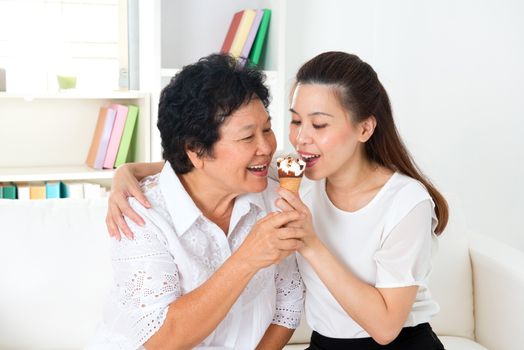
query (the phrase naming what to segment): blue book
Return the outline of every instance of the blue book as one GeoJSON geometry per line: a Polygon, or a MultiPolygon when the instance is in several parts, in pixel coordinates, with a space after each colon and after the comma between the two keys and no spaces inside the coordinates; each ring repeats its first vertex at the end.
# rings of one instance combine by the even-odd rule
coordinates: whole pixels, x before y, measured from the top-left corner
{"type": "Polygon", "coordinates": [[[46,199],[55,198],[61,198],[61,193],[60,188],[61,190],[61,185],[59,181],[55,182],[46,182],[46,199]]]}

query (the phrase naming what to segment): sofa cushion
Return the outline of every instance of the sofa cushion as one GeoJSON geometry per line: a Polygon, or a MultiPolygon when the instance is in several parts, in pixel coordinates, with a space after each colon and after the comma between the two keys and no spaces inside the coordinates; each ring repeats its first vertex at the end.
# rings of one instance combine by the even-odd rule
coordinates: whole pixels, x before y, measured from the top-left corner
{"type": "Polygon", "coordinates": [[[473,341],[469,339],[460,337],[448,336],[439,336],[439,338],[442,342],[446,350],[488,350],[488,349],[473,341]]]}
{"type": "Polygon", "coordinates": [[[439,247],[437,255],[433,263],[433,269],[429,283],[430,291],[433,297],[439,304],[441,308],[439,314],[430,321],[435,333],[474,339],[473,297],[472,272],[465,226],[460,204],[458,199],[451,195],[446,195],[450,209],[450,218],[447,228],[439,238],[439,247]]]}
{"type": "Polygon", "coordinates": [[[310,340],[312,332],[311,328],[308,325],[304,313],[302,313],[302,315],[299,328],[296,329],[294,333],[289,342],[291,344],[308,344],[310,340]]]}
{"type": "Polygon", "coordinates": [[[0,293],[0,349],[82,349],[94,332],[97,323],[101,320],[104,304],[111,280],[111,268],[109,254],[109,240],[104,223],[107,199],[80,200],[66,199],[59,200],[29,201],[0,200],[0,224],[2,240],[0,247],[0,279],[2,287],[0,293]]]}

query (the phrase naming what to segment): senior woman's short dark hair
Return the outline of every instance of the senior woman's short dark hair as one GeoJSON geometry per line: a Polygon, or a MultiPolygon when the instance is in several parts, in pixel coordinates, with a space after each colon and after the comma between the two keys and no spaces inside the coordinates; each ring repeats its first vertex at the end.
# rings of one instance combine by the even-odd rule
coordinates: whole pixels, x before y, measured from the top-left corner
{"type": "Polygon", "coordinates": [[[237,60],[227,55],[213,54],[200,59],[197,63],[186,66],[172,78],[169,84],[163,89],[160,97],[157,126],[160,131],[164,159],[169,162],[177,174],[185,174],[192,170],[193,166],[186,153],[186,148],[197,153],[199,157],[213,157],[213,145],[219,140],[219,129],[228,117],[246,103],[255,98],[259,98],[267,109],[269,102],[269,91],[264,84],[265,78],[264,73],[255,68],[239,65],[237,60]]]}

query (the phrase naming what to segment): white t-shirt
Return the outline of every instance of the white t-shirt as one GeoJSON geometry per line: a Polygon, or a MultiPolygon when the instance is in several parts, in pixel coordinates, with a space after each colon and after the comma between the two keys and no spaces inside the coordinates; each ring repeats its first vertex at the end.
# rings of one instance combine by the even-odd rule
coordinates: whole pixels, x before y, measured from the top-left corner
{"type": "MultiPolygon", "coordinates": [[[[327,247],[348,269],[365,282],[378,288],[391,288],[418,285],[419,287],[415,302],[404,326],[412,326],[429,321],[439,310],[438,304],[432,299],[427,286],[427,279],[431,269],[431,259],[436,247],[436,237],[433,232],[437,222],[434,210],[434,203],[424,186],[416,180],[396,172],[366,206],[354,212],[342,211],[333,205],[325,190],[325,180],[317,181],[304,180],[300,191],[302,199],[311,210],[316,234],[327,247]]],[[[308,323],[312,329],[325,336],[335,338],[358,338],[369,337],[368,333],[347,314],[331,294],[310,265],[301,255],[297,254],[298,265],[306,288],[305,310],[308,323]]]]}
{"type": "MultiPolygon", "coordinates": [[[[278,198],[275,189],[277,184],[270,179],[267,191],[260,193],[248,193],[235,198],[228,236],[215,224],[205,217],[195,204],[167,162],[161,173],[142,181],[142,190],[152,205],[152,209],[145,209],[134,199],[130,199],[130,204],[144,219],[146,223],[143,227],[126,220],[135,235],[134,240],[113,241],[112,256],[115,282],[102,323],[87,349],[139,349],[163,324],[170,304],[179,297],[192,291],[203,283],[238,249],[256,222],[270,211],[275,211],[274,202],[278,198]]],[[[303,304],[304,288],[293,253],[278,265],[272,265],[259,271],[251,280],[224,319],[217,327],[196,349],[254,349],[271,323],[290,328],[298,327],[303,304]]]]}

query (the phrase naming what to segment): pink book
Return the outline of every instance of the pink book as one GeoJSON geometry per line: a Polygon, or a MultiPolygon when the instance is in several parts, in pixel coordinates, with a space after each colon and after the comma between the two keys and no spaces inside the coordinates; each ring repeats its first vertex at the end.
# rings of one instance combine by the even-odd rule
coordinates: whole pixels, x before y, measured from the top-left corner
{"type": "Polygon", "coordinates": [[[250,51],[259,28],[264,11],[261,9],[257,9],[256,12],[255,18],[252,25],[241,53],[240,56],[247,59],[249,55],[250,51]]]}
{"type": "Polygon", "coordinates": [[[128,111],[128,107],[126,106],[116,104],[111,106],[112,109],[116,110],[116,114],[114,123],[109,142],[103,166],[103,168],[109,169],[113,169],[118,151],[126,120],[128,111]]]}
{"type": "Polygon", "coordinates": [[[116,111],[111,108],[107,108],[107,111],[104,123],[104,127],[101,136],[100,143],[98,148],[95,162],[94,167],[96,169],[102,169],[107,151],[108,145],[109,145],[110,137],[113,128],[115,117],[116,111]]]}

